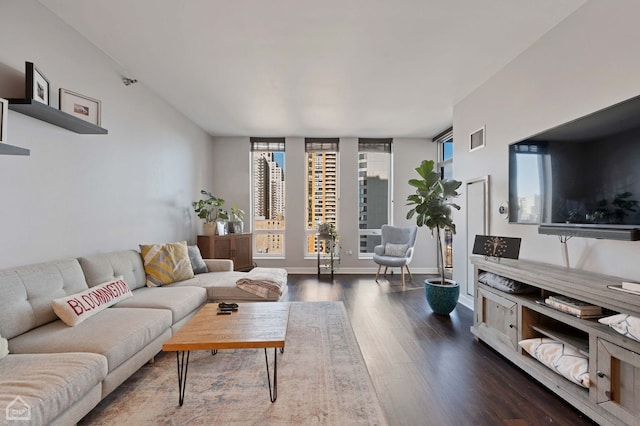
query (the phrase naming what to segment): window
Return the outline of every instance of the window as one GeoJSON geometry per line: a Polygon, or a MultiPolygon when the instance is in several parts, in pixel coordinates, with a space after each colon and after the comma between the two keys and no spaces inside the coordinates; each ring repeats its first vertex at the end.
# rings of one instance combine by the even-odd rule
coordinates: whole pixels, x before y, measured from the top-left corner
{"type": "MultiPolygon", "coordinates": [[[[338,152],[339,140],[335,138],[305,138],[306,193],[305,198],[306,202],[305,221],[306,255],[316,255],[316,234],[319,223],[329,223],[338,228],[337,216],[339,196],[338,191],[338,152]]],[[[326,252],[326,247],[320,247],[322,252],[326,252]]]]}
{"type": "Polygon", "coordinates": [[[251,138],[252,183],[253,193],[252,214],[254,238],[254,257],[282,257],[285,253],[284,241],[285,231],[285,138],[251,138]]]}
{"type": "Polygon", "coordinates": [[[392,175],[391,170],[391,157],[392,139],[366,139],[360,138],[358,144],[358,188],[359,258],[372,258],[374,246],[381,244],[381,225],[391,223],[391,184],[390,179],[392,175]]]}
{"type": "MultiPolygon", "coordinates": [[[[453,129],[449,128],[437,136],[433,138],[434,142],[438,143],[438,156],[439,160],[438,165],[440,169],[442,178],[453,179],[453,129]]],[[[452,268],[453,249],[452,246],[453,239],[451,230],[447,227],[443,232],[443,236],[445,244],[444,255],[444,268],[452,268]]]]}

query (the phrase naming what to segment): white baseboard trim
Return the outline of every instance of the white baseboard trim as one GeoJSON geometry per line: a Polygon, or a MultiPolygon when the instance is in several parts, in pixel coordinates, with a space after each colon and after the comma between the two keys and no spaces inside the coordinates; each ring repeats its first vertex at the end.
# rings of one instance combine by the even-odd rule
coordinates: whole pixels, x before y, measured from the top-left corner
{"type": "MultiPolygon", "coordinates": [[[[334,271],[334,275],[349,274],[375,274],[377,271],[377,267],[339,267],[334,271]]],[[[317,274],[317,267],[285,267],[285,268],[289,274],[317,274]]],[[[437,268],[410,268],[412,274],[433,274],[437,276],[438,272],[437,268]]],[[[400,268],[390,268],[387,273],[389,274],[400,275],[400,268]]],[[[321,275],[327,275],[329,274],[326,269],[322,269],[321,275]]]]}

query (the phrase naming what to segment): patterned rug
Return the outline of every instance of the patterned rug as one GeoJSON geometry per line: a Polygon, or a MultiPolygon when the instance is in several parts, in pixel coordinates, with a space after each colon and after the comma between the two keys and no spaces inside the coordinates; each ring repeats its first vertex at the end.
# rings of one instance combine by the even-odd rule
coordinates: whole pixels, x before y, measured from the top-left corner
{"type": "MultiPolygon", "coordinates": [[[[387,425],[385,419],[342,302],[292,302],[284,355],[278,353],[278,397],[274,403],[270,403],[263,349],[225,350],[213,356],[207,351],[191,352],[185,398],[183,407],[178,406],[178,389],[175,353],[159,353],[154,364],[147,364],[112,393],[81,421],[79,425],[195,425],[208,424],[231,425],[298,425],[302,424],[325,425],[387,425]]],[[[268,350],[271,369],[274,350],[268,350]]]]}

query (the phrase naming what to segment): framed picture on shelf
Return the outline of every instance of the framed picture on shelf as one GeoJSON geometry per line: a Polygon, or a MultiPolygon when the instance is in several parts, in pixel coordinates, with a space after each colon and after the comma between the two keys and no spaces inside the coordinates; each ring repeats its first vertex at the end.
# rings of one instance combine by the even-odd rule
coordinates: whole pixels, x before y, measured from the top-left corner
{"type": "Polygon", "coordinates": [[[32,62],[26,62],[26,98],[34,100],[49,105],[49,97],[50,91],[49,82],[43,74],[36,67],[32,62]]]}
{"type": "Polygon", "coordinates": [[[7,139],[7,127],[8,105],[8,100],[0,98],[0,143],[6,143],[7,139]]]}
{"type": "Polygon", "coordinates": [[[485,128],[484,126],[479,129],[475,130],[474,132],[470,133],[469,142],[469,150],[472,151],[485,147],[485,128]]]}
{"type": "Polygon", "coordinates": [[[64,112],[91,123],[97,126],[101,126],[101,101],[61,88],[59,90],[59,109],[64,112]]]}

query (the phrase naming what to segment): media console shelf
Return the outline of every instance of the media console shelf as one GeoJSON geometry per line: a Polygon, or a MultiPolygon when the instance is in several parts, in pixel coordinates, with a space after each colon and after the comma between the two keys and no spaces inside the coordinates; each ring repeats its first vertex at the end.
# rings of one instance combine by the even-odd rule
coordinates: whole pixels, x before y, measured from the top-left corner
{"type": "Polygon", "coordinates": [[[473,334],[586,415],[600,424],[615,425],[640,425],[640,342],[627,338],[594,319],[582,319],[538,303],[550,295],[564,295],[603,307],[608,314],[623,313],[640,317],[640,296],[609,289],[607,285],[620,285],[623,279],[554,265],[528,261],[504,259],[497,262],[473,255],[471,261],[475,266],[475,281],[476,285],[473,334]],[[519,347],[518,341],[538,337],[548,337],[572,347],[589,358],[590,388],[586,389],[573,383],[549,369],[519,347]],[[535,293],[519,294],[507,293],[478,282],[478,274],[484,271],[509,278],[535,287],[535,293]]]}
{"type": "Polygon", "coordinates": [[[107,134],[108,130],[76,117],[58,109],[32,99],[9,99],[9,104],[8,108],[12,110],[71,131],[81,134],[107,134]]]}

